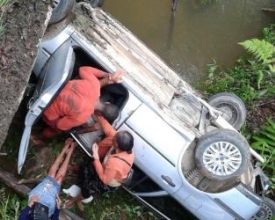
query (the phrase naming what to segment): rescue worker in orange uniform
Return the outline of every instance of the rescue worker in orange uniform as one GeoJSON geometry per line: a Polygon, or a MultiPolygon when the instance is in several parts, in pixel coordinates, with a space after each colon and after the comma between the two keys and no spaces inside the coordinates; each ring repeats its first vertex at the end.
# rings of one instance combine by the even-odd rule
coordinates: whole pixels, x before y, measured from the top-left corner
{"type": "MultiPolygon", "coordinates": [[[[49,127],[45,128],[42,133],[44,138],[50,138],[62,131],[67,131],[75,127],[85,124],[94,112],[95,110],[99,110],[104,117],[108,117],[108,115],[116,115],[117,117],[118,111],[117,106],[110,104],[101,102],[99,98],[100,96],[100,88],[105,85],[113,83],[120,83],[124,74],[124,71],[118,71],[111,74],[95,68],[87,66],[79,67],[79,79],[70,80],[60,92],[53,102],[44,112],[43,119],[49,127]],[[117,114],[114,114],[115,110],[117,114]]],[[[33,140],[35,143],[35,136],[33,140]]],[[[107,119],[111,121],[113,119],[107,119]]]]}
{"type": "MultiPolygon", "coordinates": [[[[93,144],[92,149],[92,154],[94,159],[92,163],[89,161],[83,164],[81,164],[78,170],[79,174],[78,183],[74,187],[80,188],[78,195],[71,199],[66,202],[65,205],[66,208],[70,208],[75,202],[82,201],[89,199],[91,200],[95,196],[99,196],[104,193],[112,191],[117,189],[123,182],[127,177],[133,164],[134,160],[134,154],[132,150],[134,143],[134,139],[132,135],[127,131],[116,131],[108,122],[108,121],[101,116],[97,115],[97,120],[105,134],[105,138],[97,144],[93,144]]],[[[65,192],[69,190],[63,190],[65,192]]]]}

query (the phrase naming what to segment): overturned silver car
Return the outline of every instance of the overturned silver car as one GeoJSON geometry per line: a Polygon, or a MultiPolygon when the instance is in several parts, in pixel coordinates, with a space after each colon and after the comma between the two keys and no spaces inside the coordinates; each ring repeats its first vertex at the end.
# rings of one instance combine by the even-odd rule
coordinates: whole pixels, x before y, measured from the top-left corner
{"type": "MultiPolygon", "coordinates": [[[[127,191],[144,204],[151,208],[158,215],[166,219],[176,219],[175,212],[168,214],[159,207],[150,202],[152,198],[170,198],[178,206],[177,211],[182,214],[187,210],[198,219],[224,220],[235,219],[270,219],[274,212],[274,202],[264,196],[268,186],[268,179],[263,173],[259,165],[264,159],[252,150],[246,140],[238,131],[244,122],[246,115],[245,104],[236,96],[229,93],[221,93],[210,98],[207,102],[171,69],[154,53],[121,24],[101,9],[92,8],[88,3],[78,3],[74,9],[75,18],[65,27],[56,32],[52,32],[39,44],[39,52],[33,69],[33,73],[37,80],[36,88],[33,96],[30,100],[29,109],[25,121],[25,129],[21,142],[18,160],[18,173],[22,169],[26,156],[32,127],[42,114],[44,109],[50,104],[67,81],[77,76],[78,68],[85,65],[96,67],[108,72],[113,72],[120,69],[127,71],[122,84],[114,84],[103,87],[101,92],[102,96],[120,108],[120,114],[113,124],[116,129],[127,130],[132,133],[135,139],[134,151],[136,156],[133,168],[135,171],[131,181],[123,186],[127,191]]],[[[79,134],[72,129],[71,134],[84,150],[92,157],[90,149],[94,139],[94,132],[79,134]]]]}

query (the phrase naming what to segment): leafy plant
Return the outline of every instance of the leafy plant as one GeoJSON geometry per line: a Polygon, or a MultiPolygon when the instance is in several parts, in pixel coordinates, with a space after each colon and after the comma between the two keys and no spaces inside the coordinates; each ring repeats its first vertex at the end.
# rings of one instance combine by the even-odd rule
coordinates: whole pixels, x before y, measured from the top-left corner
{"type": "Polygon", "coordinates": [[[7,193],[5,188],[1,188],[0,191],[0,198],[1,196],[0,205],[0,219],[10,220],[14,220],[18,218],[20,212],[23,208],[26,201],[21,200],[19,197],[14,194],[13,196],[9,196],[7,193]]]}
{"type": "Polygon", "coordinates": [[[270,63],[275,60],[273,58],[272,60],[275,51],[275,47],[270,43],[264,40],[255,39],[251,39],[238,43],[241,45],[249,52],[251,52],[254,56],[265,64],[270,63]]]}
{"type": "Polygon", "coordinates": [[[271,24],[270,26],[263,29],[262,34],[263,39],[268,42],[274,45],[275,43],[275,24],[271,24]]]}
{"type": "Polygon", "coordinates": [[[246,102],[248,106],[253,107],[253,102],[264,97],[271,97],[275,95],[275,76],[274,78],[275,68],[274,64],[275,60],[275,47],[270,43],[275,41],[275,26],[271,26],[263,30],[264,40],[254,39],[245,41],[240,43],[249,53],[246,58],[239,58],[236,63],[235,66],[228,70],[221,70],[215,61],[208,65],[208,78],[205,83],[197,86],[197,88],[205,90],[208,95],[210,95],[224,91],[232,92],[236,94],[246,102]]]}
{"type": "Polygon", "coordinates": [[[4,19],[4,14],[5,10],[4,9],[2,10],[3,7],[9,3],[10,3],[10,0],[0,0],[0,36],[3,35],[5,26],[4,19]]]}
{"type": "Polygon", "coordinates": [[[262,165],[262,169],[266,172],[270,179],[270,185],[272,190],[275,190],[275,177],[274,179],[275,173],[275,122],[270,118],[268,118],[266,122],[258,134],[253,136],[252,138],[254,141],[251,146],[261,154],[261,156],[265,158],[265,161],[262,165]]]}

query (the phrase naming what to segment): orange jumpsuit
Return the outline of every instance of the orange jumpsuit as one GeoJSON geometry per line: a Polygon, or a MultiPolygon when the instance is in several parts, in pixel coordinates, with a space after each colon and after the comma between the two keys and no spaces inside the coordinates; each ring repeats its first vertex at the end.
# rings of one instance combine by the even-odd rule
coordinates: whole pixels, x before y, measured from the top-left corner
{"type": "Polygon", "coordinates": [[[44,121],[52,128],[65,131],[69,130],[74,127],[78,126],[86,122],[90,116],[94,113],[94,104],[98,99],[100,95],[100,81],[97,79],[103,76],[103,71],[95,68],[89,67],[81,67],[79,70],[79,75],[81,79],[70,80],[61,91],[53,102],[45,111],[43,117],[44,121]]]}
{"type": "MultiPolygon", "coordinates": [[[[124,161],[116,157],[124,158],[122,159],[126,160],[131,166],[133,164],[134,160],[134,155],[133,153],[129,154],[127,152],[123,151],[118,153],[112,154],[108,157],[109,158],[102,163],[101,164],[100,160],[95,159],[93,163],[97,173],[101,181],[105,184],[109,184],[113,179],[119,182],[126,178],[130,170],[130,166],[124,161]]],[[[100,124],[106,136],[103,140],[98,143],[99,147],[99,154],[100,158],[101,158],[105,157],[110,148],[112,147],[113,143],[113,139],[116,133],[116,131],[107,121],[107,120],[102,117],[98,117],[98,121],[100,124]]]]}

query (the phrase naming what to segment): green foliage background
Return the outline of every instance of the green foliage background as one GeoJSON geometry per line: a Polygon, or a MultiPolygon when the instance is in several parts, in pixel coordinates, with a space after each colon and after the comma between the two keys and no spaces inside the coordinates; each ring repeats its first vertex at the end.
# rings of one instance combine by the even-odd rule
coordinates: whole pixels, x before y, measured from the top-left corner
{"type": "MultiPolygon", "coordinates": [[[[257,102],[261,99],[274,99],[275,93],[275,30],[275,24],[263,29],[261,39],[252,39],[239,43],[248,53],[245,57],[239,58],[234,66],[228,70],[224,70],[219,67],[215,61],[208,66],[208,78],[206,82],[197,86],[200,90],[204,90],[207,97],[217,93],[225,91],[235,93],[246,103],[248,110],[256,107],[257,102]]],[[[259,152],[266,160],[262,167],[264,171],[270,179],[270,188],[269,193],[272,198],[275,194],[275,180],[274,176],[275,172],[275,125],[274,120],[275,116],[271,116],[274,117],[266,119],[266,123],[260,127],[259,132],[256,134],[249,133],[254,129],[247,127],[243,127],[241,130],[250,142],[253,148],[259,152]]]]}

